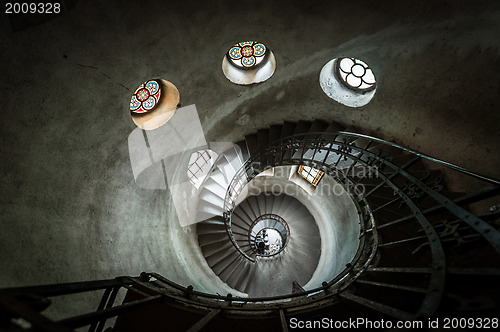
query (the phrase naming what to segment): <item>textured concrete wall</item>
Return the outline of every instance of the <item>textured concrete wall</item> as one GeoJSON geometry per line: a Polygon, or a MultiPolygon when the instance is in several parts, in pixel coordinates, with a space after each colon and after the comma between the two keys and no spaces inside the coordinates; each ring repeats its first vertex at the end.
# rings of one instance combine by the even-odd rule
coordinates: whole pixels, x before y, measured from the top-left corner
{"type": "Polygon", "coordinates": [[[158,272],[182,284],[202,283],[195,274],[185,271],[186,252],[172,244],[192,236],[192,229],[180,229],[171,211],[168,192],[143,190],[134,184],[128,156],[127,137],[134,127],[127,110],[131,92],[146,79],[158,77],[171,81],[179,88],[182,105],[196,104],[208,141],[238,140],[260,128],[287,120],[322,118],[360,127],[367,131],[485,174],[498,177],[500,140],[498,136],[500,89],[499,51],[500,11],[498,1],[404,1],[396,3],[343,1],[269,2],[244,9],[241,2],[228,1],[213,3],[154,1],[120,2],[91,0],[81,1],[69,12],[40,26],[14,33],[8,29],[8,18],[2,13],[0,65],[2,110],[0,114],[0,226],[0,287],[106,278],[124,274],[135,275],[145,270],[158,272]],[[361,109],[350,109],[327,98],[318,85],[319,70],[332,58],[346,55],[358,56],[372,66],[380,84],[373,100],[361,109]],[[225,78],[220,68],[222,59],[230,45],[245,39],[261,40],[271,48],[276,56],[277,68],[272,78],[263,84],[247,87],[233,85],[225,78]]]}

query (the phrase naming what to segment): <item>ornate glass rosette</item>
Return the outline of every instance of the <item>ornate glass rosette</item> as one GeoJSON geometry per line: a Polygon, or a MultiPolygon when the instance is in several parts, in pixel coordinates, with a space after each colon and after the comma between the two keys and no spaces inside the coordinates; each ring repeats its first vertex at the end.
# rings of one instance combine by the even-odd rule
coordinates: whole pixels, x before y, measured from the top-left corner
{"type": "Polygon", "coordinates": [[[244,69],[251,69],[255,68],[264,63],[269,53],[267,47],[262,43],[251,41],[238,43],[229,49],[226,55],[230,62],[237,67],[244,69]]]}
{"type": "Polygon", "coordinates": [[[133,115],[137,115],[146,114],[150,112],[155,109],[158,104],[161,97],[161,86],[159,80],[149,80],[138,87],[133,94],[131,98],[130,105],[130,110],[133,115]]]}
{"type": "Polygon", "coordinates": [[[361,92],[373,90],[376,86],[376,80],[373,72],[366,63],[358,59],[345,57],[337,59],[335,69],[336,74],[338,77],[340,82],[344,84],[348,88],[361,92]]]}

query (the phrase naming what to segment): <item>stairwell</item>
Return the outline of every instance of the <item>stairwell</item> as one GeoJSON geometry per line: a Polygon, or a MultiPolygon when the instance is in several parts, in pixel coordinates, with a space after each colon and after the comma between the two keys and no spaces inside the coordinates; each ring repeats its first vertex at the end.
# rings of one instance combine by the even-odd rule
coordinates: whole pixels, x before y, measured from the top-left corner
{"type": "MultiPolygon", "coordinates": [[[[332,316],[338,321],[360,316],[366,320],[421,321],[436,317],[494,317],[498,312],[500,294],[495,285],[499,274],[500,235],[498,210],[488,210],[487,202],[500,196],[500,182],[389,142],[343,129],[339,124],[316,121],[285,122],[248,136],[237,145],[243,149],[240,155],[235,147],[221,154],[199,189],[196,232],[199,249],[215,279],[233,291],[226,295],[204,293],[175,283],[155,273],[144,273],[139,277],[124,277],[77,287],[106,290],[96,313],[55,322],[71,328],[88,325],[93,316],[101,322],[120,311],[113,332],[156,328],[170,324],[180,329],[215,331],[252,331],[265,325],[268,329],[286,331],[291,320],[315,320],[332,316]],[[462,192],[450,189],[444,178],[458,174],[483,184],[462,192]],[[281,238],[280,247],[273,251],[264,231],[275,230],[281,238]],[[123,287],[129,290],[122,306],[112,307],[116,290],[123,287]],[[299,173],[301,166],[316,170],[315,177],[322,174],[316,184],[299,173]],[[343,189],[332,196],[323,190],[336,186],[343,189]],[[293,192],[273,190],[286,185],[295,188],[293,192]],[[140,308],[130,313],[124,313],[134,307],[140,308]]],[[[9,297],[31,292],[37,296],[83,291],[72,285],[61,285],[54,291],[49,288],[3,290],[9,297]]],[[[32,305],[41,305],[32,299],[32,305]]]]}

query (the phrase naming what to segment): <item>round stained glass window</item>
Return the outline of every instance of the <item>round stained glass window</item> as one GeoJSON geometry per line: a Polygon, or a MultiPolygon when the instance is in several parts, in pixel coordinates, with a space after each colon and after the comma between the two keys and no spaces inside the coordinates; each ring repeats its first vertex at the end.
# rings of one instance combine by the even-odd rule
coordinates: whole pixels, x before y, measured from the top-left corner
{"type": "Polygon", "coordinates": [[[233,65],[239,68],[246,69],[251,69],[255,68],[264,63],[269,53],[268,49],[263,43],[251,41],[238,43],[229,49],[226,55],[227,57],[233,65]]]}
{"type": "Polygon", "coordinates": [[[369,68],[367,64],[359,59],[345,57],[337,59],[335,69],[336,74],[340,82],[349,88],[359,92],[363,92],[373,90],[376,86],[376,80],[373,71],[369,68]]]}
{"type": "Polygon", "coordinates": [[[133,115],[137,115],[146,114],[150,112],[155,109],[159,102],[161,97],[161,86],[159,80],[149,80],[138,87],[133,94],[130,101],[130,110],[133,115]]]}

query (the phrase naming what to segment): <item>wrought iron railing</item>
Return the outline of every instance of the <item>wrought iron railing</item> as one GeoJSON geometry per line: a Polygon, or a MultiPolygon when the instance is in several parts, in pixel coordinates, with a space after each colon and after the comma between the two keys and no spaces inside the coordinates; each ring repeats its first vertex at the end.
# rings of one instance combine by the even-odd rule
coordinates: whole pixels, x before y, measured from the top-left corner
{"type": "MultiPolygon", "coordinates": [[[[226,225],[231,228],[230,216],[237,198],[243,187],[266,166],[273,167],[284,165],[307,165],[321,170],[347,188],[356,205],[362,221],[359,247],[354,259],[333,279],[305,292],[271,297],[243,298],[198,292],[191,286],[184,287],[154,273],[144,273],[139,277],[120,277],[109,280],[0,290],[0,328],[13,323],[11,319],[21,317],[35,329],[47,331],[67,331],[84,326],[90,326],[90,331],[102,331],[107,319],[152,303],[178,306],[183,304],[206,315],[192,327],[195,331],[224,311],[226,317],[254,312],[279,318],[285,331],[287,323],[285,317],[341,301],[349,301],[396,319],[416,319],[435,316],[442,304],[445,291],[445,280],[465,277],[468,286],[484,291],[484,296],[490,295],[500,274],[500,234],[495,223],[500,217],[500,208],[495,204],[488,210],[487,205],[500,194],[500,182],[389,142],[368,136],[344,132],[333,133],[310,133],[292,136],[273,143],[259,156],[252,156],[237,173],[226,196],[226,225]],[[51,320],[37,312],[51,303],[46,298],[95,290],[104,291],[96,312],[86,313],[57,321],[51,320]],[[428,173],[434,164],[440,166],[448,176],[461,175],[459,179],[474,189],[466,193],[447,192],[439,177],[428,173]],[[116,291],[123,288],[138,294],[141,298],[115,306],[116,291]],[[390,290],[419,295],[398,298],[387,295],[390,290]],[[376,177],[361,176],[356,172],[374,167],[376,177]],[[385,291],[381,297],[370,297],[378,288],[385,291]],[[365,185],[366,191],[356,191],[358,185],[365,185]],[[415,304],[409,309],[403,306],[408,302],[415,304]],[[469,244],[473,245],[462,250],[455,249],[469,244]],[[404,282],[418,280],[418,285],[404,282]],[[382,274],[390,276],[386,278],[375,278],[382,274]],[[265,157],[267,165],[261,163],[265,157]],[[362,287],[372,287],[368,291],[362,287]]],[[[447,284],[447,290],[461,290],[463,279],[459,285],[447,284]]],[[[498,312],[498,303],[489,308],[482,308],[484,312],[498,312]]]]}
{"type": "MultiPolygon", "coordinates": [[[[419,290],[425,294],[416,312],[410,313],[392,308],[388,308],[376,302],[370,301],[377,309],[403,319],[420,316],[430,317],[437,311],[444,293],[446,271],[466,271],[461,267],[447,267],[444,243],[456,241],[462,243],[471,239],[483,239],[495,255],[491,261],[498,260],[500,252],[500,233],[491,220],[498,216],[498,211],[492,215],[483,216],[473,211],[477,203],[500,194],[500,181],[473,172],[463,168],[399,145],[369,136],[347,132],[327,133],[318,132],[293,135],[274,142],[259,154],[251,156],[236,173],[228,188],[224,203],[226,228],[231,239],[231,215],[240,194],[244,188],[257,174],[271,167],[291,165],[307,165],[325,172],[347,188],[356,189],[360,184],[370,189],[360,193],[350,189],[361,214],[370,211],[363,219],[361,242],[363,255],[357,255],[350,265],[354,267],[349,276],[353,282],[365,272],[412,273],[424,273],[428,284],[419,290]],[[375,255],[381,255],[376,245],[386,248],[412,242],[421,244],[412,255],[408,257],[407,270],[392,266],[377,269],[372,263],[375,255]],[[433,170],[438,168],[447,175],[458,172],[460,180],[478,189],[474,192],[455,198],[442,192],[441,176],[429,177],[433,170]],[[402,224],[420,236],[380,242],[380,230],[387,232],[386,239],[396,236],[389,229],[402,229],[402,224]],[[376,172],[376,177],[356,175],[360,170],[376,172]],[[424,247],[428,248],[427,258],[415,254],[424,247]],[[376,193],[385,190],[386,194],[381,197],[376,193]],[[462,230],[450,233],[450,227],[462,230]],[[413,167],[419,164],[423,169],[413,167]],[[401,212],[394,210],[397,205],[401,212]],[[468,210],[465,205],[473,205],[468,210]],[[371,239],[364,240],[369,234],[371,239]],[[389,189],[393,194],[387,195],[389,189]]],[[[368,305],[364,298],[347,295],[349,300],[368,305]]],[[[374,280],[364,280],[359,283],[378,285],[374,280]]],[[[245,257],[249,258],[238,246],[232,239],[236,249],[245,257]]],[[[476,266],[473,271],[486,271],[487,267],[476,266]]],[[[493,263],[494,269],[498,273],[498,266],[493,263]]],[[[480,259],[478,263],[491,264],[480,259]]],[[[391,256],[381,254],[386,259],[391,256]]]]}
{"type": "MultiPolygon", "coordinates": [[[[291,313],[301,308],[315,303],[319,306],[326,301],[335,301],[335,294],[329,291],[334,283],[340,280],[340,276],[331,282],[309,291],[280,296],[247,298],[233,297],[230,293],[225,296],[195,291],[191,285],[184,287],[156,273],[149,273],[143,272],[139,277],[123,276],[114,279],[14,288],[0,289],[0,329],[6,328],[10,331],[28,330],[33,331],[67,332],[87,326],[89,332],[102,332],[108,320],[135,311],[152,304],[158,304],[167,307],[171,306],[178,309],[180,304],[189,307],[189,311],[208,312],[200,321],[194,323],[190,331],[197,331],[212,319],[214,313],[224,311],[226,317],[233,316],[242,317],[248,313],[259,312],[259,318],[278,317],[281,321],[284,332],[287,324],[284,313],[285,309],[291,313]],[[69,296],[78,293],[89,293],[97,291],[104,291],[95,311],[82,313],[56,321],[40,313],[51,304],[50,298],[69,296]],[[135,299],[118,304],[115,303],[117,294],[120,289],[125,289],[137,295],[135,299]],[[301,301],[289,301],[299,297],[301,301]],[[304,296],[309,300],[304,302],[304,296]],[[19,319],[23,320],[22,324],[19,319]]],[[[346,267],[345,272],[351,271],[353,267],[346,267]]]]}
{"type": "MultiPolygon", "coordinates": [[[[424,159],[481,180],[496,186],[500,186],[500,181],[470,171],[461,167],[384,140],[360,134],[344,132],[336,133],[314,133],[300,134],[287,137],[273,143],[265,149],[265,154],[280,157],[276,159],[268,159],[269,163],[265,165],[260,164],[263,157],[259,154],[251,156],[236,173],[228,187],[224,202],[225,218],[228,224],[231,224],[230,216],[235,207],[236,202],[244,187],[258,174],[266,169],[278,166],[289,165],[308,165],[323,170],[326,174],[337,176],[341,175],[337,168],[342,158],[350,159],[354,161],[347,172],[343,172],[344,175],[349,173],[356,164],[366,167],[376,167],[376,171],[379,172],[386,167],[406,177],[438,202],[443,204],[448,203],[452,211],[479,232],[485,234],[489,241],[493,245],[500,251],[500,234],[493,232],[492,227],[457,207],[452,206],[448,199],[433,190],[404,170],[404,165],[398,165],[391,162],[392,156],[386,150],[385,155],[368,150],[375,143],[382,144],[387,147],[412,154],[416,158],[411,163],[424,159]],[[330,152],[336,153],[339,157],[334,164],[325,163],[330,152]],[[323,151],[327,151],[326,155],[323,160],[316,160],[315,156],[323,151]],[[357,146],[354,142],[359,139],[367,140],[364,147],[357,146]],[[309,150],[314,150],[314,155],[305,158],[304,154],[309,150]],[[327,147],[332,142],[335,146],[327,147]],[[285,158],[287,154],[292,157],[285,158]]],[[[389,182],[389,178],[383,178],[389,182]]]]}

